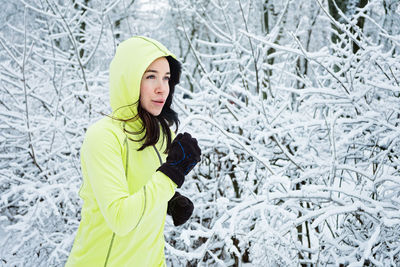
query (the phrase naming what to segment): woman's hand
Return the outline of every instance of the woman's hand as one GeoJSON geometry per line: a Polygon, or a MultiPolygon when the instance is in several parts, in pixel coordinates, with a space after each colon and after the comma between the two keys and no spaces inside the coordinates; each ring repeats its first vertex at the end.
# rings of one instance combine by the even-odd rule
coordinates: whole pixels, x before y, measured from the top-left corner
{"type": "Polygon", "coordinates": [[[175,195],[169,200],[168,205],[167,214],[171,215],[175,226],[178,226],[184,224],[191,216],[193,212],[194,206],[191,200],[177,192],[175,192],[175,195]]]}
{"type": "Polygon", "coordinates": [[[166,175],[180,187],[181,187],[184,181],[185,177],[195,166],[200,160],[201,150],[198,145],[197,140],[189,135],[191,134],[185,132],[184,134],[178,134],[171,144],[171,148],[168,154],[166,162],[160,166],[157,170],[162,172],[166,175]]]}

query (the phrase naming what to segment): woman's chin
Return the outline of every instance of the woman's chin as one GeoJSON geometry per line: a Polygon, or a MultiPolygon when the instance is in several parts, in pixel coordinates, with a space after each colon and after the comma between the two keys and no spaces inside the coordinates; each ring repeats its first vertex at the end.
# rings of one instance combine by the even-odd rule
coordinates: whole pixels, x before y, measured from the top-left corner
{"type": "Polygon", "coordinates": [[[148,113],[153,114],[151,115],[156,116],[160,115],[162,110],[153,110],[148,113]]]}

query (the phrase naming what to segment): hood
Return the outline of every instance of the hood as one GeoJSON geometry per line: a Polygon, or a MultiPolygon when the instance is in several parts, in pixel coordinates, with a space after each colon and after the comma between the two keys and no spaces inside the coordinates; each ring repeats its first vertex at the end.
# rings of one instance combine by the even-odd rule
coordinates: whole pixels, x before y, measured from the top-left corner
{"type": "Polygon", "coordinates": [[[137,105],[132,105],[137,102],[138,102],[140,94],[140,85],[142,76],[149,65],[155,60],[160,57],[171,56],[176,59],[176,56],[170,52],[167,48],[157,41],[148,37],[138,36],[134,36],[120,43],[117,48],[115,56],[111,62],[109,71],[110,89],[110,102],[114,118],[125,119],[134,117],[137,113],[137,105]]]}

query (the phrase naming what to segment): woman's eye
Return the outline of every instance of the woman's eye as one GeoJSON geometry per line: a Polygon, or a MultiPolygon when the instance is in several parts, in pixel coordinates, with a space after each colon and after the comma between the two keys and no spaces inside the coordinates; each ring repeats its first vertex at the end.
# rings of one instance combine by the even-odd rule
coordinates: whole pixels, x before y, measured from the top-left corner
{"type": "Polygon", "coordinates": [[[155,75],[151,75],[147,76],[147,79],[151,79],[155,78],[155,75]]]}
{"type": "Polygon", "coordinates": [[[166,76],[168,77],[164,77],[164,81],[165,80],[169,81],[170,79],[170,77],[166,76]]]}

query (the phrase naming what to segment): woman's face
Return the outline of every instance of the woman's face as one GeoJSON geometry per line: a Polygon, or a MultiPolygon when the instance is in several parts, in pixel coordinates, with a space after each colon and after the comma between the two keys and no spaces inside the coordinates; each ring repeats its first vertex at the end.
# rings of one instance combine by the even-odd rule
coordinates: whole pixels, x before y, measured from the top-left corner
{"type": "Polygon", "coordinates": [[[165,57],[161,57],[152,62],[148,67],[143,75],[141,80],[140,91],[140,103],[143,108],[148,112],[154,116],[158,116],[161,112],[169,93],[169,89],[170,69],[168,61],[165,57]]]}

